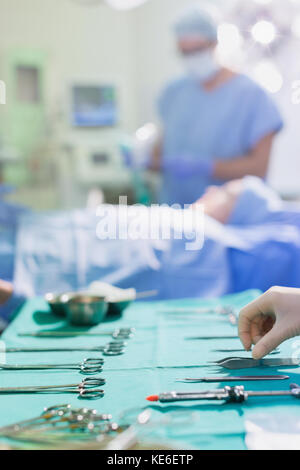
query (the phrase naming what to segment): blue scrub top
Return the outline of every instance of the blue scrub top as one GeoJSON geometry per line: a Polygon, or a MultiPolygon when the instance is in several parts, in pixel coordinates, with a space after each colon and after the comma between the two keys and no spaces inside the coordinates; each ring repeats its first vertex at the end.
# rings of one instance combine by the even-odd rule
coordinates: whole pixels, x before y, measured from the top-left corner
{"type": "MultiPolygon", "coordinates": [[[[268,94],[256,83],[244,75],[239,74],[213,91],[207,92],[199,83],[188,77],[180,79],[168,85],[159,100],[159,109],[164,128],[163,159],[166,160],[183,158],[208,160],[217,159],[227,160],[247,154],[261,139],[270,133],[280,131],[283,125],[281,116],[275,104],[268,94]]],[[[182,205],[194,203],[203,193],[208,185],[221,183],[198,174],[180,179],[164,171],[163,175],[160,202],[170,204],[178,203],[182,205]]]]}

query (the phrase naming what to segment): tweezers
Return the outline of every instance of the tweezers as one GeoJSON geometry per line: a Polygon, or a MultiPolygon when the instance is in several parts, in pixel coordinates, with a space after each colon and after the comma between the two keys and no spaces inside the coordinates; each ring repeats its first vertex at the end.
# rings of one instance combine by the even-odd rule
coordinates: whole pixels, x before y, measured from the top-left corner
{"type": "MultiPolygon", "coordinates": [[[[245,352],[245,349],[237,349],[226,348],[222,349],[216,349],[212,350],[212,352],[227,353],[233,353],[237,352],[237,353],[241,352],[245,352]]],[[[280,350],[281,349],[277,348],[275,350],[269,353],[269,355],[275,355],[280,354],[280,350]]]]}

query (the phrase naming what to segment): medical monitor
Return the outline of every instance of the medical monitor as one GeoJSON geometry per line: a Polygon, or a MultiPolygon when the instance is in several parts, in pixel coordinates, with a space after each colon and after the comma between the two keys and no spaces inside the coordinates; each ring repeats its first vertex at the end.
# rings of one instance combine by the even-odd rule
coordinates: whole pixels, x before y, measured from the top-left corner
{"type": "Polygon", "coordinates": [[[74,85],[72,88],[71,117],[73,126],[85,128],[96,127],[112,127],[116,125],[118,121],[118,110],[115,85],[74,85]]]}

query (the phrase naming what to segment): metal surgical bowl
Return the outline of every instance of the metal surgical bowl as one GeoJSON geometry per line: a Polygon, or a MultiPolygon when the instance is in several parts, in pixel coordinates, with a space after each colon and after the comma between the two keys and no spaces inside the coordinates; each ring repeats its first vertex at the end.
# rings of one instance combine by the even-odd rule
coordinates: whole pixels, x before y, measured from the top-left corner
{"type": "Polygon", "coordinates": [[[92,326],[97,325],[102,322],[105,318],[108,310],[108,303],[104,297],[89,295],[83,294],[85,295],[79,295],[73,296],[66,302],[65,306],[67,314],[67,318],[69,322],[73,325],[80,326],[92,326]]]}

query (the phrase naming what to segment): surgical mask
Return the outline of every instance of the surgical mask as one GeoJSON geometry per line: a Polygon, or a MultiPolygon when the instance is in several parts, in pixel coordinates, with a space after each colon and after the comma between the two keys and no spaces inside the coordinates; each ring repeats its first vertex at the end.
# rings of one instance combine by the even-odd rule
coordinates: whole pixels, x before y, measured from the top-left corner
{"type": "Polygon", "coordinates": [[[192,78],[201,82],[208,80],[216,75],[220,67],[215,58],[213,50],[206,50],[208,51],[194,53],[187,56],[183,58],[184,63],[187,71],[192,78]]]}

